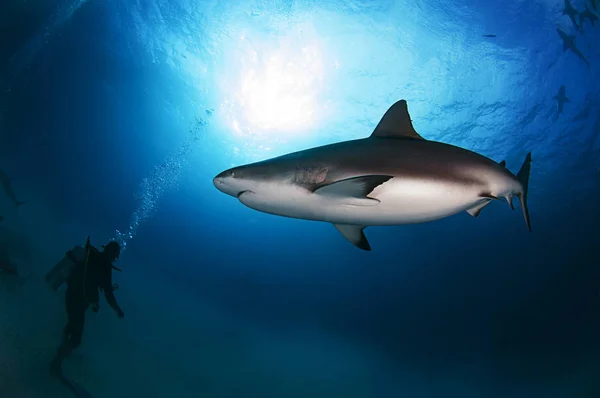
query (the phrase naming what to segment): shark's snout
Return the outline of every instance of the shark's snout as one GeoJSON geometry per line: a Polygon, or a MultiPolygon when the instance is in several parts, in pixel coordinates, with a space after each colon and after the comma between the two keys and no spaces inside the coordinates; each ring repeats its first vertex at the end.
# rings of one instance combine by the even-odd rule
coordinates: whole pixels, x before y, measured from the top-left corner
{"type": "Polygon", "coordinates": [[[216,188],[220,191],[224,193],[234,197],[238,197],[240,193],[245,190],[242,186],[242,181],[235,178],[235,169],[229,169],[219,174],[213,179],[213,183],[216,188]]]}

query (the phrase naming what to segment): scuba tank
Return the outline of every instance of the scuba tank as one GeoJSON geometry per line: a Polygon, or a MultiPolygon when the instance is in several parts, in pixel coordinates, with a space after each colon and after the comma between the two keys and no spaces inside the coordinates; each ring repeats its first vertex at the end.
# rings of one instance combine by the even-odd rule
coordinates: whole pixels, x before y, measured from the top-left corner
{"type": "Polygon", "coordinates": [[[80,245],[75,246],[70,250],[66,254],[45,276],[46,281],[54,291],[58,290],[66,281],[77,264],[86,260],[87,252],[86,246],[89,246],[89,236],[85,247],[80,245]]]}

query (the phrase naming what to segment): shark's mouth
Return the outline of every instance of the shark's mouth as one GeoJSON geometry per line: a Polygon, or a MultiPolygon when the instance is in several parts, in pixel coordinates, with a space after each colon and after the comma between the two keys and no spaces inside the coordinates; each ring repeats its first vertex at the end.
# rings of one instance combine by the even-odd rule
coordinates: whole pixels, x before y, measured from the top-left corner
{"type": "Polygon", "coordinates": [[[237,194],[237,198],[240,199],[241,196],[246,193],[250,192],[252,191],[246,190],[242,191],[241,191],[237,194]]]}

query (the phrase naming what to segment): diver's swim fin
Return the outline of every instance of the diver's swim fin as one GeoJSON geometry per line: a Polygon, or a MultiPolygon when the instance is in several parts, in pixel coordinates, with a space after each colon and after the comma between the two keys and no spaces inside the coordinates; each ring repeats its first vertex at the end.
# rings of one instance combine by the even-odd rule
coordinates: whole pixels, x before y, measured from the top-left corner
{"type": "Polygon", "coordinates": [[[55,374],[55,377],[64,385],[78,398],[93,398],[85,389],[75,382],[61,374],[55,374]]]}

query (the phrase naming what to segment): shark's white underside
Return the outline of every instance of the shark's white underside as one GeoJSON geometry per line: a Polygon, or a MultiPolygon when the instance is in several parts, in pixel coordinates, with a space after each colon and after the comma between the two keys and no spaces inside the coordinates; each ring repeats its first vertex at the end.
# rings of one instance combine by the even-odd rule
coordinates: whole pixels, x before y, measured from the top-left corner
{"type": "Polygon", "coordinates": [[[396,177],[378,186],[368,195],[368,199],[341,197],[313,193],[301,187],[294,185],[265,186],[257,189],[258,193],[247,191],[238,196],[241,203],[253,209],[277,215],[301,219],[362,226],[376,226],[418,223],[440,219],[472,208],[490,200],[481,197],[480,193],[487,188],[474,186],[467,189],[461,186],[447,182],[437,182],[396,177]]]}

